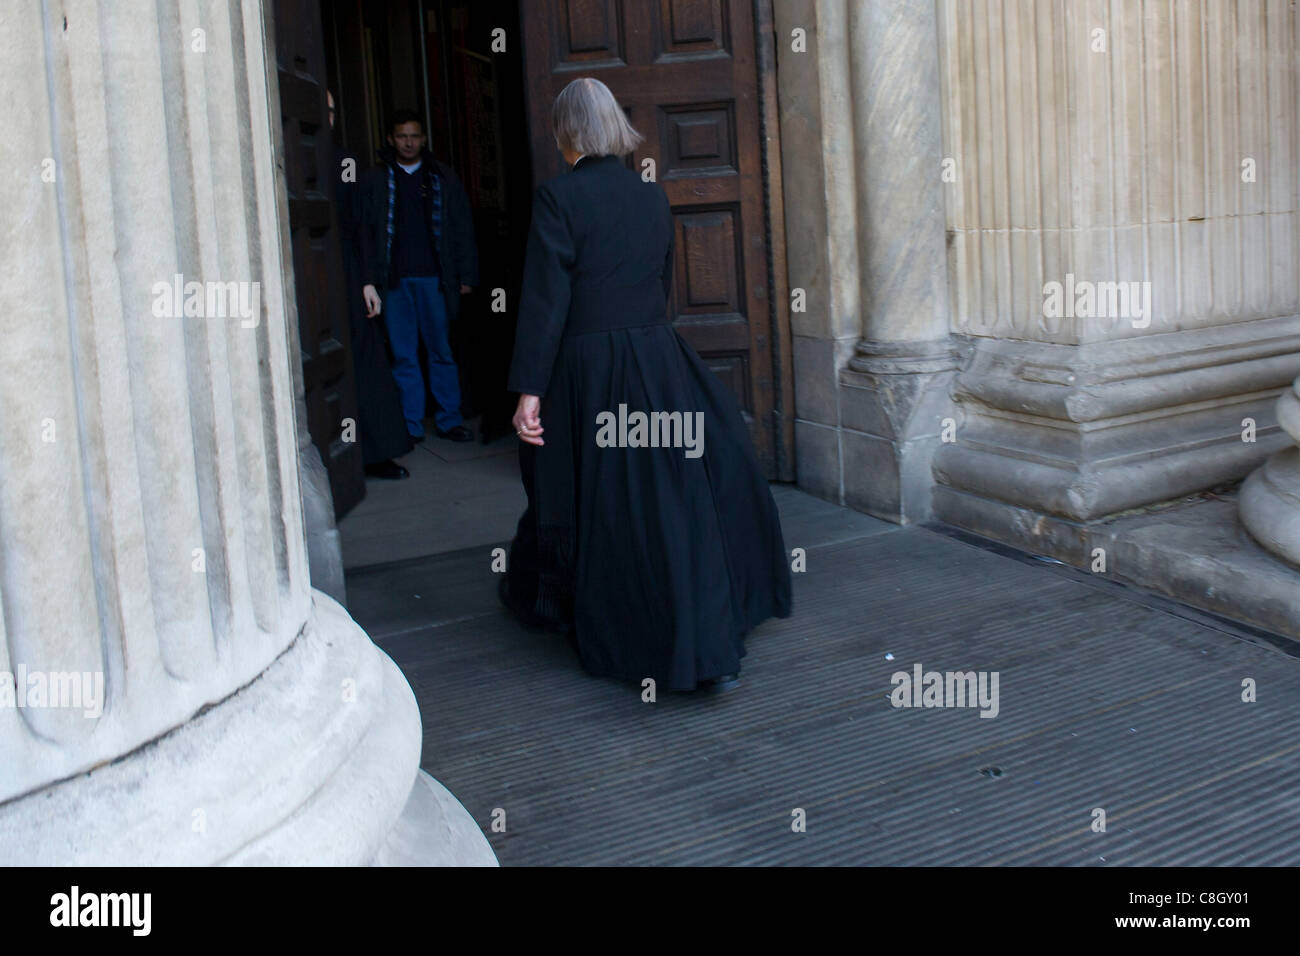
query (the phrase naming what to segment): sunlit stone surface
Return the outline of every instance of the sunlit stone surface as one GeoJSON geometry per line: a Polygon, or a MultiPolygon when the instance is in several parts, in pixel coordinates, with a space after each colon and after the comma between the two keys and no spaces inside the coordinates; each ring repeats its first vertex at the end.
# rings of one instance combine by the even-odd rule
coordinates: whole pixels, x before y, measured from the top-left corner
{"type": "Polygon", "coordinates": [[[116,1],[9,5],[0,17],[6,129],[0,202],[6,210],[0,290],[5,342],[0,359],[0,673],[16,693],[0,692],[0,862],[15,863],[494,862],[486,839],[453,797],[432,801],[419,771],[421,725],[414,699],[399,671],[333,600],[310,586],[299,474],[293,367],[298,360],[274,87],[267,56],[268,14],[258,0],[201,4],[206,50],[194,53],[175,5],[116,1]],[[166,289],[177,275],[205,285],[204,315],[180,310],[166,289]],[[213,314],[207,305],[230,284],[247,310],[213,314]],[[42,681],[62,691],[38,703],[28,692],[42,681]],[[440,811],[440,827],[410,816],[440,811]],[[402,836],[443,841],[403,846],[402,836]]]}

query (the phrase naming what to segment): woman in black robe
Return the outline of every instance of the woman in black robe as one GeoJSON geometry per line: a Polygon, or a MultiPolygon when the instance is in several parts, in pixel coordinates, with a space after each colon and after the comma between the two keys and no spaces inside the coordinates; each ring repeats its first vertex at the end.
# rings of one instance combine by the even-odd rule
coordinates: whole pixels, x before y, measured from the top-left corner
{"type": "Polygon", "coordinates": [[[509,387],[520,396],[513,424],[524,443],[519,460],[529,504],[519,524],[500,589],[502,600],[526,625],[568,634],[587,672],[637,682],[652,677],[659,689],[732,688],[738,679],[745,635],[763,620],[791,614],[791,578],[776,508],[734,397],[673,329],[666,310],[673,272],[673,219],[663,188],[626,168],[621,159],[641,140],[603,83],[580,78],[559,94],[552,114],[556,141],[573,170],[536,190],[509,387]]]}

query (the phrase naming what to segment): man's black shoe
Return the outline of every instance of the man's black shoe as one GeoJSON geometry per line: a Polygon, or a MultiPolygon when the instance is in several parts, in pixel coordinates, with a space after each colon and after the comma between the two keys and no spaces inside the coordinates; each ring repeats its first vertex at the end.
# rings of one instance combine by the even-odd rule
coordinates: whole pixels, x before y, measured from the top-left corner
{"type": "Polygon", "coordinates": [[[458,442],[469,442],[473,440],[473,435],[469,428],[463,425],[459,425],[445,431],[441,429],[435,429],[436,434],[442,438],[458,442]]]}
{"type": "Polygon", "coordinates": [[[399,480],[409,478],[410,474],[406,468],[391,460],[387,460],[382,462],[365,465],[364,469],[367,476],[391,480],[399,480]]]}
{"type": "Polygon", "coordinates": [[[412,442],[417,444],[425,442],[425,435],[421,434],[422,435],[409,435],[412,442]]]}

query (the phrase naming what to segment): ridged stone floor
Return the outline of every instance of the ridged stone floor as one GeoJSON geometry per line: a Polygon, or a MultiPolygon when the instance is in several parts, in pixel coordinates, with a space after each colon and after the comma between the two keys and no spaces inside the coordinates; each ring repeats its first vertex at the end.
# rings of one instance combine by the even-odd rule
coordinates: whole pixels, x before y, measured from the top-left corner
{"type": "Polygon", "coordinates": [[[665,693],[645,704],[637,687],[587,677],[563,642],[526,633],[497,605],[490,546],[352,570],[348,577],[350,611],[402,669],[417,694],[425,727],[423,766],[453,792],[480,823],[503,865],[815,864],[1292,865],[1300,863],[1300,672],[1294,644],[1239,629],[1065,568],[989,549],[936,530],[898,527],[777,487],[788,548],[806,548],[808,570],[795,576],[795,616],[763,625],[750,639],[741,689],[719,698],[665,693]],[[892,673],[923,669],[998,672],[1000,713],[990,720],[973,709],[891,707],[892,673]],[[1254,680],[1257,702],[1242,702],[1245,678],[1254,680]],[[496,810],[504,811],[504,833],[491,830],[496,810]],[[1097,809],[1105,812],[1105,832],[1093,832],[1097,809]],[[807,832],[795,831],[796,810],[803,810],[807,832]]]}

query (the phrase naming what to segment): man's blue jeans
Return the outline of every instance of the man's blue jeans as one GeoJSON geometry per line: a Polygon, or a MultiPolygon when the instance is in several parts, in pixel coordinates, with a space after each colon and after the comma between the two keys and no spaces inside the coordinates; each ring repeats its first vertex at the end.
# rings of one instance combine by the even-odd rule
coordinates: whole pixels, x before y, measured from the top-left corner
{"type": "Polygon", "coordinates": [[[408,432],[413,438],[424,435],[425,388],[418,359],[418,341],[423,340],[427,354],[429,390],[439,406],[435,418],[437,428],[445,431],[462,424],[458,372],[449,343],[449,323],[439,277],[404,277],[397,287],[389,289],[384,311],[389,337],[394,355],[393,375],[397,385],[408,432]]]}

